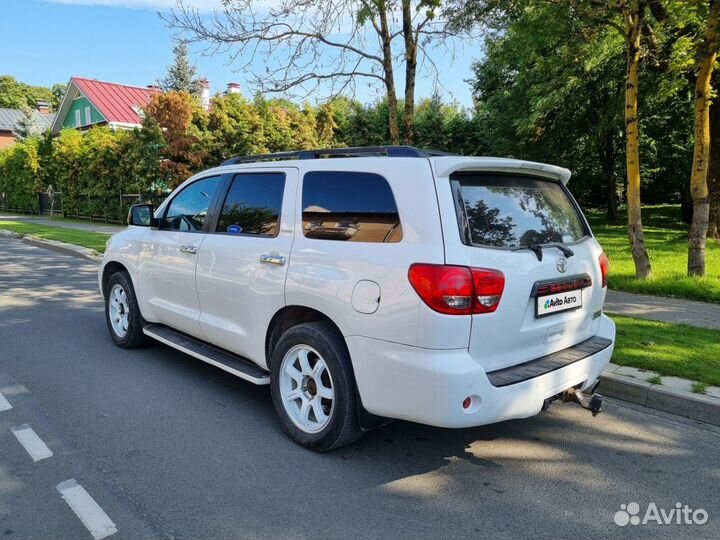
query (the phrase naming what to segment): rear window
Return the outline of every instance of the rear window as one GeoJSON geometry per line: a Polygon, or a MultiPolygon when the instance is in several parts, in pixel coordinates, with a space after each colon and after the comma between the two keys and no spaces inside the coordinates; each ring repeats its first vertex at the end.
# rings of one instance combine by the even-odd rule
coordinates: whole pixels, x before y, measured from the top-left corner
{"type": "Polygon", "coordinates": [[[587,235],[587,230],[575,206],[562,185],[556,182],[529,177],[499,174],[455,174],[451,178],[461,229],[467,242],[473,245],[506,248],[512,248],[551,243],[570,243],[581,239],[587,235]]]}
{"type": "Polygon", "coordinates": [[[360,172],[317,171],[308,173],[304,176],[302,194],[302,208],[303,232],[306,237],[317,239],[356,242],[389,243],[399,242],[402,238],[402,230],[398,211],[392,191],[386,179],[377,174],[360,172]]]}

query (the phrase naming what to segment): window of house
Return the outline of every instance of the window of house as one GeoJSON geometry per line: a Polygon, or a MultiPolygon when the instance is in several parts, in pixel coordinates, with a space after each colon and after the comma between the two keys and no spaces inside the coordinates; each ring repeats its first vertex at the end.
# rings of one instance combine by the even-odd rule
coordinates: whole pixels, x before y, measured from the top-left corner
{"type": "Polygon", "coordinates": [[[236,175],[226,197],[216,230],[217,233],[240,235],[278,236],[279,224],[286,176],[282,173],[250,173],[236,175]]]}
{"type": "Polygon", "coordinates": [[[308,173],[304,176],[302,196],[302,214],[304,235],[309,238],[329,240],[383,243],[399,242],[402,238],[402,230],[398,211],[392,191],[386,179],[374,173],[318,171],[308,173]]]}
{"type": "Polygon", "coordinates": [[[81,112],[78,108],[76,111],[75,109],[75,126],[77,127],[81,127],[82,125],[81,112]]]}
{"type": "Polygon", "coordinates": [[[220,176],[215,176],[202,179],[194,182],[177,194],[170,203],[161,224],[161,228],[165,230],[176,230],[188,232],[198,232],[202,231],[211,201],[220,183],[220,176]]]}
{"type": "Polygon", "coordinates": [[[92,124],[91,109],[88,105],[85,108],[85,124],[88,125],[92,124]]]}

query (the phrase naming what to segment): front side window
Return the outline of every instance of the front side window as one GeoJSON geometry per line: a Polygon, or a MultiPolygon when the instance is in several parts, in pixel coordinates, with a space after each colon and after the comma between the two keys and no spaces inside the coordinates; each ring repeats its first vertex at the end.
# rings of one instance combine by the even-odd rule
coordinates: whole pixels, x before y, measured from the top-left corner
{"type": "Polygon", "coordinates": [[[507,248],[525,247],[538,244],[575,242],[586,236],[587,232],[579,214],[563,187],[557,182],[518,175],[477,173],[458,173],[451,177],[459,211],[463,215],[465,224],[461,223],[467,241],[472,245],[507,248]]]}
{"type": "Polygon", "coordinates": [[[163,219],[161,228],[167,230],[175,230],[189,232],[197,232],[202,231],[211,201],[220,183],[220,176],[202,179],[194,182],[182,190],[170,203],[163,219]]]}
{"type": "Polygon", "coordinates": [[[285,175],[281,173],[252,173],[236,175],[226,197],[216,230],[217,233],[269,236],[277,236],[285,182],[285,175]]]}
{"type": "Polygon", "coordinates": [[[329,240],[362,242],[387,243],[399,242],[402,238],[402,231],[399,214],[392,191],[386,179],[374,173],[317,171],[307,173],[303,180],[302,203],[303,234],[309,238],[329,240]]]}

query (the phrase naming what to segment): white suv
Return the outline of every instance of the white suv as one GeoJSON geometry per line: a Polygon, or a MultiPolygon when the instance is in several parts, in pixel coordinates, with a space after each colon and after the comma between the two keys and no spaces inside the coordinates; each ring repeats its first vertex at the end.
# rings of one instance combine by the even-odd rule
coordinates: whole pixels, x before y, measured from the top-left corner
{"type": "Polygon", "coordinates": [[[110,336],[119,347],[136,347],[152,338],[255,384],[270,384],[275,407],[288,433],[301,445],[323,452],[354,441],[365,430],[397,418],[436,426],[462,428],[535,415],[555,399],[576,401],[595,414],[602,408],[596,382],[612,356],[616,327],[602,312],[609,263],[567,187],[570,171],[555,166],[508,159],[456,156],[398,146],[310,151],[238,158],[192,177],[175,190],[158,209],[138,204],[130,210],[128,229],[110,238],[99,273],[110,336]]]}

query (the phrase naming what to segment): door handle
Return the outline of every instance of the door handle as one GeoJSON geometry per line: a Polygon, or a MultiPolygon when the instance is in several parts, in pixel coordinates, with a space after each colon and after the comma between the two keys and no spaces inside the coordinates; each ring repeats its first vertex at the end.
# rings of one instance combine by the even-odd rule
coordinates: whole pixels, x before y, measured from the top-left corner
{"type": "Polygon", "coordinates": [[[183,245],[179,247],[179,251],[182,253],[191,254],[197,254],[197,248],[196,246],[188,245],[183,245]]]}
{"type": "Polygon", "coordinates": [[[260,262],[262,263],[275,264],[280,266],[284,265],[286,261],[286,257],[277,255],[264,254],[260,256],[260,262]]]}

